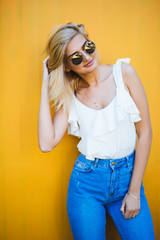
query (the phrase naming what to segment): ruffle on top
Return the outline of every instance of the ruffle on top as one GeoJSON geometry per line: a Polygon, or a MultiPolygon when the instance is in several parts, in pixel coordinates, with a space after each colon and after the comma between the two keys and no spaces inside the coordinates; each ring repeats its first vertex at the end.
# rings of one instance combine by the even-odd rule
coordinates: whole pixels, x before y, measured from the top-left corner
{"type": "Polygon", "coordinates": [[[69,112],[68,123],[68,134],[75,135],[73,136],[81,137],[80,132],[80,127],[79,127],[77,115],[75,107],[75,101],[72,101],[71,107],[69,112]]]}
{"type": "Polygon", "coordinates": [[[131,58],[123,58],[117,60],[116,64],[114,64],[113,69],[113,73],[115,81],[117,86],[116,90],[116,94],[112,101],[105,108],[98,110],[93,109],[88,107],[83,104],[74,96],[74,100],[72,106],[70,110],[68,122],[69,123],[68,128],[68,133],[82,138],[80,142],[79,142],[77,146],[80,152],[85,152],[86,156],[92,155],[100,151],[103,145],[102,143],[106,144],[107,140],[107,135],[118,127],[119,123],[126,118],[128,118],[130,122],[137,122],[141,120],[140,113],[137,107],[128,91],[124,87],[121,70],[121,62],[125,62],[129,63],[131,58]],[[87,137],[80,134],[85,132],[84,125],[86,126],[87,123],[89,127],[93,127],[87,137]],[[81,114],[80,111],[84,111],[81,114]],[[80,125],[81,127],[81,133],[80,130],[80,125]]]}
{"type": "Polygon", "coordinates": [[[143,119],[139,116],[140,113],[133,99],[127,90],[125,89],[122,75],[121,68],[121,62],[124,62],[129,63],[131,59],[129,58],[121,58],[120,60],[119,58],[114,66],[113,71],[117,86],[117,105],[125,112],[129,114],[129,118],[131,122],[137,122],[143,119]]]}
{"type": "Polygon", "coordinates": [[[138,109],[131,96],[127,90],[123,90],[119,88],[118,90],[117,88],[117,106],[123,111],[121,112],[125,112],[129,114],[129,118],[131,122],[137,122],[141,120],[142,120],[140,116],[139,115],[140,113],[138,109]]]}

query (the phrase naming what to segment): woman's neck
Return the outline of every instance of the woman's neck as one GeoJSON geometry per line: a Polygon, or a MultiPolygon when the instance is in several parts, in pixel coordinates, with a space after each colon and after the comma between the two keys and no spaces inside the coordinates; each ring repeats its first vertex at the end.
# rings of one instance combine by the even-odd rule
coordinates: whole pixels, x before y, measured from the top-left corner
{"type": "Polygon", "coordinates": [[[88,83],[90,87],[97,85],[100,79],[101,73],[101,67],[99,64],[93,71],[85,75],[80,75],[81,78],[88,83]]]}

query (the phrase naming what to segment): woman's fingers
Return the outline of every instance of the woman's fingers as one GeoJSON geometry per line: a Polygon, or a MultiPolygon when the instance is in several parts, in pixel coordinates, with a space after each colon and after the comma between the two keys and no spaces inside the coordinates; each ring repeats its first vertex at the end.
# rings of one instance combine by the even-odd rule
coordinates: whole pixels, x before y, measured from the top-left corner
{"type": "Polygon", "coordinates": [[[132,212],[129,216],[129,218],[133,218],[138,215],[139,211],[140,210],[136,210],[132,212]]]}
{"type": "Polygon", "coordinates": [[[49,55],[44,59],[43,63],[44,63],[48,60],[50,56],[49,55]]]}
{"type": "Polygon", "coordinates": [[[133,217],[134,211],[130,211],[128,215],[128,219],[132,218],[133,217]]]}
{"type": "Polygon", "coordinates": [[[126,210],[124,214],[124,216],[127,220],[129,218],[130,212],[126,207],[126,210]]]}
{"type": "Polygon", "coordinates": [[[139,210],[136,210],[133,215],[132,218],[133,216],[133,218],[139,214],[139,210]]]}
{"type": "Polygon", "coordinates": [[[120,210],[122,213],[124,217],[124,218],[128,219],[133,218],[137,215],[138,215],[140,208],[140,200],[137,201],[137,199],[133,199],[133,197],[127,194],[126,194],[122,202],[122,204],[120,210]]]}
{"type": "Polygon", "coordinates": [[[125,218],[128,219],[133,218],[138,215],[139,211],[140,210],[126,210],[126,211],[124,215],[125,218]]]}
{"type": "Polygon", "coordinates": [[[48,69],[48,63],[47,62],[50,56],[49,55],[44,59],[43,63],[43,67],[42,69],[43,75],[43,80],[49,81],[48,80],[48,72],[49,74],[48,69]]]}
{"type": "Polygon", "coordinates": [[[126,209],[126,200],[127,196],[126,194],[122,202],[122,204],[120,210],[124,216],[126,209]]]}
{"type": "Polygon", "coordinates": [[[49,56],[48,54],[47,58],[45,58],[43,62],[43,66],[44,66],[48,68],[48,62],[49,56]]]}
{"type": "Polygon", "coordinates": [[[122,206],[120,210],[122,213],[123,215],[124,213],[124,206],[122,206]]]}

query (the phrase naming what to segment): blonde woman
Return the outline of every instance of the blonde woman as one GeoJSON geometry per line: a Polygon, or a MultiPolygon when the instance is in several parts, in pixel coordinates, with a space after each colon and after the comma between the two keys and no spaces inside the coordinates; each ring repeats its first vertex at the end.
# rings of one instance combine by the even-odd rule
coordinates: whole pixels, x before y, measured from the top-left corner
{"type": "Polygon", "coordinates": [[[106,211],[110,214],[120,235],[121,239],[126,240],[154,240],[155,238],[152,218],[148,203],[144,191],[143,178],[149,155],[152,139],[152,131],[147,99],[143,86],[133,66],[129,64],[131,58],[120,58],[113,64],[100,64],[98,52],[96,48],[96,43],[90,38],[85,30],[84,25],[71,22],[66,24],[57,26],[52,29],[46,48],[48,56],[43,63],[43,77],[38,124],[38,130],[39,146],[42,152],[48,152],[53,150],[57,146],[68,128],[68,133],[78,137],[80,140],[77,146],[80,153],[75,162],[71,174],[68,188],[67,205],[67,211],[72,232],[75,240],[106,240],[105,228],[109,231],[106,226],[106,211]],[[50,102],[54,100],[55,111],[52,119],[50,112],[50,102]]]}

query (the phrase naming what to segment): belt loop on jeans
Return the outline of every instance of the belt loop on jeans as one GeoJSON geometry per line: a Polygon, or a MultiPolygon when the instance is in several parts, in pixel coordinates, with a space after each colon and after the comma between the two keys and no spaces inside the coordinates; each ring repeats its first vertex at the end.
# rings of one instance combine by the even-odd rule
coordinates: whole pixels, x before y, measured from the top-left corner
{"type": "Polygon", "coordinates": [[[129,157],[127,156],[125,157],[127,161],[128,169],[130,166],[129,161],[129,157]]]}
{"type": "Polygon", "coordinates": [[[95,169],[97,167],[99,160],[98,158],[95,158],[93,166],[95,169]]]}

